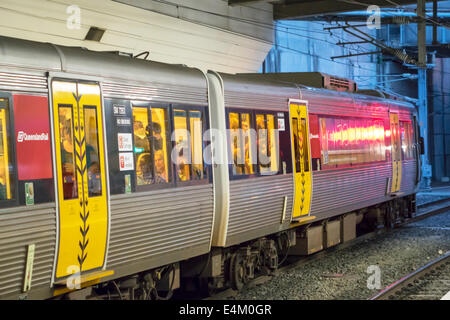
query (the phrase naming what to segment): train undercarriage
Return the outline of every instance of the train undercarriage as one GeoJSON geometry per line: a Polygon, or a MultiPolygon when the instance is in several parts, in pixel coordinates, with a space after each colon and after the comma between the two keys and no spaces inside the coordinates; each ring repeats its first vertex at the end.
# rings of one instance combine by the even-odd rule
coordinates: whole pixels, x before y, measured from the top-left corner
{"type": "Polygon", "coordinates": [[[354,211],[328,219],[315,222],[234,246],[225,248],[213,248],[209,254],[197,257],[184,261],[171,264],[129,276],[71,292],[56,298],[59,299],[97,299],[138,300],[164,300],[171,299],[176,291],[180,297],[206,297],[228,288],[239,290],[243,288],[252,280],[263,275],[270,275],[282,265],[289,256],[306,256],[353,239],[368,232],[383,228],[394,228],[399,224],[416,215],[416,195],[410,195],[373,206],[354,211]]]}

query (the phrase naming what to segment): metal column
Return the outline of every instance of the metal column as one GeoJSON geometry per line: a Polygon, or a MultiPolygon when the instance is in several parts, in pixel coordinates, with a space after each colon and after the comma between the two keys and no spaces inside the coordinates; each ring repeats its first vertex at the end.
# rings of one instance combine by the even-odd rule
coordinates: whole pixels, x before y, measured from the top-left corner
{"type": "Polygon", "coordinates": [[[424,151],[425,153],[422,157],[422,170],[423,176],[421,183],[421,187],[426,189],[430,188],[432,171],[429,159],[428,136],[428,125],[427,90],[427,71],[426,38],[425,0],[417,0],[417,15],[419,19],[417,24],[418,44],[418,60],[419,65],[418,72],[418,87],[419,113],[420,131],[421,135],[424,139],[424,151]]]}

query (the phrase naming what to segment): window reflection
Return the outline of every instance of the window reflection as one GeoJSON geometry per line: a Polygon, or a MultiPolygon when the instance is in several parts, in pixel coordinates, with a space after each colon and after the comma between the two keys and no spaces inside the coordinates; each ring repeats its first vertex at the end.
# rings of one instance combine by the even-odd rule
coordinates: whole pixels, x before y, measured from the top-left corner
{"type": "Polygon", "coordinates": [[[136,167],[136,177],[137,185],[139,186],[169,182],[167,148],[167,112],[164,108],[148,107],[140,107],[134,106],[133,109],[134,148],[136,167]]]}
{"type": "Polygon", "coordinates": [[[177,180],[182,181],[186,181],[190,180],[190,169],[191,159],[190,148],[190,144],[188,136],[187,119],[187,114],[185,110],[174,109],[175,147],[177,151],[176,157],[177,155],[176,172],[177,180]]]}
{"type": "Polygon", "coordinates": [[[331,168],[340,165],[350,165],[376,161],[382,161],[386,160],[385,147],[385,132],[383,120],[363,119],[335,119],[327,117],[319,118],[321,144],[322,150],[322,161],[324,168],[331,168]]]}
{"type": "Polygon", "coordinates": [[[101,173],[100,165],[98,135],[97,110],[95,106],[84,106],[85,127],[86,145],[86,163],[88,178],[88,186],[89,196],[99,196],[102,194],[101,173]]]}
{"type": "Polygon", "coordinates": [[[202,114],[200,111],[189,111],[190,123],[191,142],[192,164],[192,179],[194,180],[203,179],[204,175],[203,166],[203,140],[202,133],[203,131],[202,114]]]}
{"type": "Polygon", "coordinates": [[[155,183],[165,183],[169,182],[169,164],[167,154],[167,139],[168,135],[167,124],[167,113],[166,109],[160,108],[156,108],[152,107],[151,110],[152,124],[150,129],[148,130],[147,135],[149,135],[154,154],[155,183]]]}
{"type": "Polygon", "coordinates": [[[253,164],[252,144],[251,131],[251,119],[249,113],[229,113],[230,131],[230,135],[231,153],[233,161],[232,167],[234,175],[248,175],[254,173],[253,164]]]}
{"type": "Polygon", "coordinates": [[[61,153],[62,174],[63,182],[63,192],[65,200],[78,198],[78,193],[75,168],[74,153],[73,124],[72,111],[73,105],[68,106],[60,105],[59,108],[59,118],[61,153]]]}

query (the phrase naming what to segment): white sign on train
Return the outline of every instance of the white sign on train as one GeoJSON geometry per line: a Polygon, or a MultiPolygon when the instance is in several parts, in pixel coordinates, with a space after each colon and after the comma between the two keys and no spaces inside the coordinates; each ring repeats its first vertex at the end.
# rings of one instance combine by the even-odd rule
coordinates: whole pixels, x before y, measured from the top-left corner
{"type": "Polygon", "coordinates": [[[134,162],[133,153],[119,153],[119,157],[120,171],[129,171],[134,170],[134,162]]]}
{"type": "Polygon", "coordinates": [[[132,140],[132,134],[130,133],[118,133],[118,146],[119,152],[126,151],[133,151],[132,140]]]}
{"type": "Polygon", "coordinates": [[[285,131],[285,119],[283,118],[278,118],[278,131],[285,131]]]}

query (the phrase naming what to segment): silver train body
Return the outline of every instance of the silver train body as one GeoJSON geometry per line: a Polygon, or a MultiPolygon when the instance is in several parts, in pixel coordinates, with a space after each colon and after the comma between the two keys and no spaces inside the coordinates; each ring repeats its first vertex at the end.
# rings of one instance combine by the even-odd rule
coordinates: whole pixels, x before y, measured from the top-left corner
{"type": "MultiPolygon", "coordinates": [[[[208,107],[210,128],[226,131],[226,108],[289,112],[289,99],[308,101],[308,112],[329,115],[389,118],[389,111],[396,111],[401,119],[411,120],[417,115],[413,106],[407,103],[306,87],[294,84],[249,79],[245,77],[203,71],[179,65],[171,65],[134,59],[113,53],[102,53],[73,48],[0,37],[0,93],[48,97],[50,111],[52,107],[50,82],[53,77],[99,82],[104,108],[106,99],[117,99],[194,105],[208,107]]],[[[215,248],[226,248],[290,229],[294,202],[294,181],[292,173],[269,176],[259,176],[247,179],[230,179],[228,164],[218,164],[211,167],[212,179],[206,184],[116,195],[108,195],[108,242],[104,269],[114,270],[114,275],[102,280],[108,281],[207,254],[215,248]]],[[[54,201],[30,206],[20,205],[0,209],[0,299],[37,298],[49,298],[55,294],[55,267],[59,233],[57,196],[52,196],[54,201]],[[29,244],[35,244],[31,289],[23,291],[27,259],[27,249],[29,244]]],[[[394,196],[386,193],[386,182],[392,178],[392,164],[388,161],[381,164],[338,170],[314,171],[312,175],[312,194],[310,215],[316,217],[311,223],[413,194],[417,191],[420,165],[418,155],[415,159],[402,162],[402,180],[400,192],[394,196]]],[[[58,193],[55,175],[54,187],[47,192],[58,193]]],[[[108,119],[103,118],[104,128],[108,126],[108,119]]],[[[228,150],[223,150],[224,156],[229,156],[228,150]]],[[[114,183],[108,178],[108,188],[114,183]]],[[[52,150],[53,166],[56,157],[52,150]]],[[[106,150],[107,159],[112,155],[106,150]]]]}

